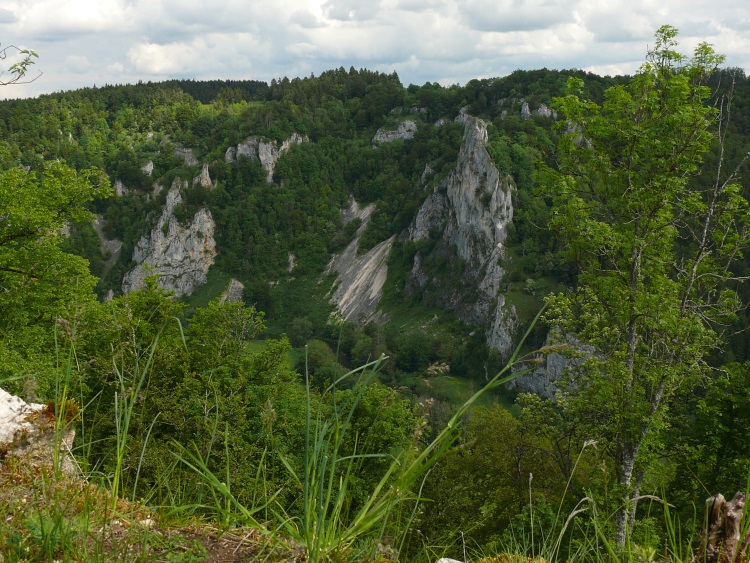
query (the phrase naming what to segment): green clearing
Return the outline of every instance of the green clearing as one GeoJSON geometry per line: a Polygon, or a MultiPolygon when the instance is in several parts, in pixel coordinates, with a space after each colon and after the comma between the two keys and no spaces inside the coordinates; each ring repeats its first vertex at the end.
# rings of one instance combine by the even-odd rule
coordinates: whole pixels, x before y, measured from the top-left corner
{"type": "MultiPolygon", "coordinates": [[[[286,367],[293,370],[302,354],[299,350],[291,349],[286,352],[286,367]]],[[[256,339],[246,343],[246,348],[252,352],[260,352],[268,345],[268,340],[256,339]]]]}
{"type": "Polygon", "coordinates": [[[231,276],[215,268],[211,268],[208,273],[206,284],[201,286],[192,294],[184,298],[187,305],[188,312],[192,312],[199,308],[205,307],[212,300],[220,297],[227,288],[230,282],[231,276]]]}
{"type": "MultiPolygon", "coordinates": [[[[416,377],[412,378],[415,391],[420,395],[426,395],[439,400],[447,402],[455,406],[463,404],[485,385],[487,382],[447,375],[432,377],[416,377]]],[[[498,403],[509,410],[513,410],[513,393],[499,388],[486,393],[473,405],[488,407],[498,403]]]]}

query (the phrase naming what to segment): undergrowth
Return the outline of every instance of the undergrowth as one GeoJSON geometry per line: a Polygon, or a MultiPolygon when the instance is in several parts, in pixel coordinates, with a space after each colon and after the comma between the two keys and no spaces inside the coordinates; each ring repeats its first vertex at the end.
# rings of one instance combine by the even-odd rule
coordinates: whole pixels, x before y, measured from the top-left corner
{"type": "MultiPolygon", "coordinates": [[[[0,463],[0,561],[278,561],[338,562],[398,560],[421,504],[429,501],[421,496],[422,487],[433,465],[456,443],[462,418],[485,394],[523,372],[512,369],[519,362],[523,339],[504,368],[457,408],[444,428],[425,446],[392,453],[369,451],[354,435],[354,451],[344,451],[345,440],[351,442],[355,412],[368,386],[375,380],[386,359],[381,357],[349,372],[315,394],[306,371],[305,449],[301,468],[282,455],[281,461],[299,492],[295,506],[284,506],[265,478],[265,464],[276,452],[265,450],[255,470],[253,495],[239,498],[231,486],[236,477],[229,461],[220,474],[209,466],[211,446],[204,455],[198,445],[173,444],[174,471],[179,465],[199,478],[202,494],[188,503],[186,496],[162,491],[151,498],[172,499],[170,505],[150,507],[136,495],[142,450],[137,467],[126,467],[130,421],[139,396],[144,390],[160,338],[157,334],[141,364],[117,369],[119,389],[115,399],[115,462],[111,473],[70,469],[71,454],[62,447],[67,432],[77,425],[84,437],[89,435],[81,421],[90,405],[79,406],[72,398],[76,358],[72,348],[57,375],[55,408],[47,408],[55,423],[55,453],[48,464],[11,456],[0,463]],[[385,469],[362,503],[355,503],[352,496],[352,480],[365,462],[375,459],[383,461],[385,469]],[[132,491],[123,488],[125,482],[132,483],[132,491]],[[125,471],[135,474],[124,480],[125,471]]],[[[668,504],[657,499],[666,533],[661,546],[629,536],[624,547],[611,541],[611,515],[604,514],[591,495],[583,498],[567,514],[563,509],[570,479],[557,509],[534,504],[529,476],[529,504],[505,532],[502,540],[482,549],[462,544],[463,560],[485,563],[547,562],[562,561],[699,563],[699,547],[691,537],[681,535],[684,528],[668,504]]],[[[225,459],[229,460],[228,428],[219,428],[217,413],[210,444],[226,449],[225,459]]],[[[425,546],[413,557],[419,561],[433,561],[445,552],[438,546],[425,546]]],[[[593,442],[586,442],[577,460],[593,442]]],[[[90,443],[76,450],[85,454],[90,443]]],[[[743,535],[750,524],[745,516],[743,535]]],[[[148,448],[148,434],[142,448],[148,448]]]]}

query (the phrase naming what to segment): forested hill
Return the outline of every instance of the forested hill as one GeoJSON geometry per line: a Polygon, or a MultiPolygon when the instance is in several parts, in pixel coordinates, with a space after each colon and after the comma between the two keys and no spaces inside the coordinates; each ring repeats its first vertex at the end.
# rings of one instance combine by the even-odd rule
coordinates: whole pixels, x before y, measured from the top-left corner
{"type": "MultiPolygon", "coordinates": [[[[403,85],[396,74],[339,68],[314,77],[258,81],[173,81],[86,89],[0,103],[0,295],[0,381],[28,400],[46,400],[70,386],[83,409],[81,462],[115,476],[136,495],[182,504],[230,522],[233,509],[208,510],[200,479],[173,458],[175,444],[196,444],[191,464],[233,475],[232,495],[256,500],[261,479],[286,522],[305,520],[300,475],[309,468],[310,420],[329,418],[351,430],[334,448],[351,466],[328,469],[331,483],[351,478],[342,522],[367,503],[385,471],[387,484],[439,435],[447,457],[422,485],[435,509],[410,508],[394,527],[414,518],[425,537],[411,536],[406,551],[464,536],[488,550],[514,543],[514,528],[529,520],[529,473],[534,473],[534,501],[552,530],[559,524],[553,508],[578,506],[566,494],[593,499],[613,517],[602,533],[619,541],[637,515],[639,542],[660,547],[665,532],[634,507],[641,494],[667,491],[683,513],[706,492],[745,483],[750,455],[741,437],[750,421],[750,338],[747,206],[750,188],[750,81],[740,69],[714,70],[713,52],[685,60],[667,48],[633,77],[602,77],[579,71],[517,71],[507,77],[472,81],[463,86],[403,85]],[[460,405],[503,367],[530,326],[521,353],[535,353],[522,382],[541,396],[494,389],[460,425],[466,435],[440,433],[460,405]],[[357,384],[344,374],[382,355],[389,358],[357,384]],[[346,401],[353,411],[344,424],[338,418],[346,401]],[[132,426],[123,427],[122,412],[134,413],[132,426]],[[531,323],[546,302],[548,309],[539,324],[531,323]]],[[[674,36],[667,26],[656,35],[669,47],[674,36]]],[[[403,489],[416,496],[416,480],[403,489]]]]}
{"type": "MultiPolygon", "coordinates": [[[[205,279],[187,286],[194,305],[219,295],[232,277],[244,284],[244,300],[266,312],[272,334],[288,333],[298,345],[311,338],[325,339],[335,348],[329,322],[331,274],[321,283],[332,253],[342,252],[361,226],[361,218],[345,223],[341,213],[353,197],[360,209],[376,205],[357,243],[359,256],[395,234],[383,299],[377,306],[381,318],[396,320],[407,333],[437,317],[438,325],[415,337],[428,352],[399,362],[410,371],[441,359],[460,376],[484,371],[492,353],[482,338],[458,337],[457,351],[446,351],[440,336],[455,317],[447,303],[476,301],[476,275],[466,275],[467,257],[450,251],[431,252],[446,225],[434,224],[429,236],[413,242],[405,234],[428,196],[456,167],[465,125],[455,120],[461,111],[487,123],[487,150],[500,174],[512,177],[512,219],[509,223],[501,284],[509,324],[517,328],[533,316],[546,292],[573,283],[575,271],[560,252],[561,244],[547,228],[550,200],[537,189],[542,166],[555,166],[555,150],[561,130],[551,106],[554,98],[563,95],[569,76],[584,79],[584,96],[601,103],[605,89],[628,80],[574,71],[518,71],[501,79],[473,80],[464,86],[402,85],[396,75],[342,68],[314,77],[271,81],[176,81],[96,88],[0,103],[0,166],[7,169],[19,165],[38,171],[50,160],[61,160],[76,169],[95,167],[106,171],[119,194],[92,202],[92,209],[100,215],[99,230],[114,243],[107,248],[90,224],[73,225],[65,247],[89,259],[100,296],[123,291],[123,276],[134,267],[134,249],[157,222],[175,178],[187,180],[173,214],[185,226],[200,208],[208,208],[215,225],[215,259],[205,279]],[[259,158],[229,159],[226,151],[253,137],[279,146],[294,135],[306,139],[278,158],[269,183],[259,158]],[[414,123],[414,130],[389,142],[374,142],[377,131],[396,131],[401,123],[414,123]],[[420,275],[440,281],[415,285],[413,275],[415,254],[425,265],[420,275]],[[192,183],[206,164],[209,184],[192,183]]],[[[729,153],[735,161],[745,148],[750,121],[750,84],[742,73],[727,71],[715,77],[716,87],[726,89],[730,74],[735,81],[729,153]]],[[[461,318],[468,323],[458,334],[487,330],[490,322],[479,313],[461,318]]],[[[725,352],[725,358],[746,358],[745,338],[737,335],[725,352]]],[[[355,337],[342,350],[350,358],[355,337]]]]}
{"type": "MultiPolygon", "coordinates": [[[[577,72],[518,72],[504,79],[472,81],[465,86],[403,86],[396,75],[342,68],[317,77],[274,80],[270,85],[255,81],[178,81],[87,89],[0,104],[0,167],[20,165],[39,171],[48,160],[60,159],[77,170],[93,166],[106,171],[119,195],[92,203],[101,220],[99,227],[109,240],[123,242],[112,257],[90,224],[75,225],[65,247],[89,259],[93,275],[103,278],[96,291],[102,296],[123,291],[123,276],[133,268],[134,249],[157,222],[175,178],[189,180],[173,213],[182,225],[188,225],[198,210],[207,207],[215,224],[215,258],[206,285],[197,284],[191,301],[200,304],[221,293],[231,277],[244,284],[244,300],[266,312],[272,334],[288,333],[297,345],[311,338],[323,339],[336,349],[328,320],[333,309],[328,296],[334,276],[319,284],[332,254],[344,250],[361,224],[360,217],[345,224],[341,213],[353,197],[360,209],[376,204],[357,246],[360,255],[396,234],[380,310],[419,343],[403,344],[403,357],[391,346],[401,366],[409,372],[440,359],[457,375],[484,373],[489,352],[482,335],[489,322],[477,311],[463,328],[446,328],[456,317],[445,304],[465,292],[465,301],[476,300],[472,276],[463,276],[467,260],[450,252],[431,253],[424,276],[442,275],[440,283],[417,287],[408,283],[415,253],[437,242],[441,225],[433,225],[431,236],[413,243],[402,236],[435,186],[455,169],[466,127],[456,120],[460,110],[487,123],[487,148],[502,176],[510,175],[516,188],[502,283],[510,316],[532,317],[544,292],[571,277],[558,255],[554,239],[544,227],[548,204],[535,194],[535,168],[538,162],[552,162],[557,136],[551,111],[538,113],[563,92],[569,75],[581,76],[591,97],[600,100],[605,87],[619,81],[577,72]],[[295,134],[305,139],[277,159],[270,184],[258,158],[228,160],[226,151],[253,137],[278,146],[295,134]],[[378,130],[395,130],[404,122],[414,123],[414,132],[390,142],[373,142],[378,130]],[[207,164],[211,187],[191,182],[207,164]],[[413,330],[438,317],[434,330],[413,330]],[[449,346],[443,342],[448,334],[458,342],[449,346]],[[424,350],[412,358],[406,348],[424,350]]],[[[347,358],[364,335],[355,327],[356,334],[340,349],[347,358]]],[[[361,345],[358,359],[368,357],[361,345]]]]}

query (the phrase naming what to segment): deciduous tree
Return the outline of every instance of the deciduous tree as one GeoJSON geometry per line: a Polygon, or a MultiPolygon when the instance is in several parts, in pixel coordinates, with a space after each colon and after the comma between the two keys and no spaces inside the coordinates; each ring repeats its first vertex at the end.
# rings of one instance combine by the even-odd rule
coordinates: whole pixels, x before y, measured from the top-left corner
{"type": "Polygon", "coordinates": [[[716,142],[715,126],[724,127],[724,114],[708,103],[711,93],[705,81],[723,60],[708,44],[699,44],[691,58],[676,52],[677,30],[666,25],[657,31],[654,45],[635,77],[626,85],[609,88],[601,106],[580,98],[581,80],[570,80],[571,93],[555,102],[567,129],[560,146],[560,168],[553,185],[555,204],[553,223],[568,245],[569,254],[579,267],[576,290],[550,297],[549,323],[593,346],[598,352],[579,369],[563,400],[566,407],[592,423],[590,430],[614,457],[621,506],[617,514],[617,539],[622,545],[651,462],[658,449],[660,432],[669,419],[668,404],[707,374],[706,354],[721,342],[717,324],[731,317],[739,305],[735,292],[727,287],[733,262],[747,245],[747,206],[733,175],[718,169],[713,185],[700,185],[692,180],[701,168],[703,154],[716,142]]]}
{"type": "Polygon", "coordinates": [[[39,174],[16,168],[0,172],[0,359],[0,375],[19,375],[25,372],[21,364],[27,360],[33,363],[46,352],[51,362],[52,350],[40,350],[43,341],[50,344],[53,334],[53,324],[69,321],[74,308],[94,299],[93,288],[97,280],[90,274],[87,261],[80,257],[65,253],[59,246],[66,225],[90,219],[93,215],[84,207],[92,198],[109,194],[109,182],[103,174],[93,169],[78,172],[60,163],[51,163],[39,174]]]}

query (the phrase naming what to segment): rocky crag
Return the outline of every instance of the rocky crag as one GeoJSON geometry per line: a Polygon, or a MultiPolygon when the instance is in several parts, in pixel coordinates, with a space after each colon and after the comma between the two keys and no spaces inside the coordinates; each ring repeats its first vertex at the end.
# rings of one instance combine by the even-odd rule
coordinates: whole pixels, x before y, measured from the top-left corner
{"type": "Polygon", "coordinates": [[[326,274],[333,272],[338,273],[334,292],[330,301],[346,321],[355,322],[366,322],[375,318],[379,302],[383,294],[383,289],[387,276],[388,268],[387,263],[395,237],[391,237],[377,245],[361,256],[357,255],[360,236],[364,231],[375,208],[373,203],[361,209],[352,196],[349,207],[341,211],[343,223],[347,223],[356,218],[361,219],[361,224],[354,239],[341,253],[333,256],[326,269],[326,274]]]}
{"type": "Polygon", "coordinates": [[[400,122],[395,130],[387,127],[382,127],[378,129],[372,140],[373,144],[377,144],[395,141],[396,140],[408,140],[413,138],[418,128],[417,123],[412,120],[404,120],[400,122]]]}
{"type": "MultiPolygon", "coordinates": [[[[540,350],[534,361],[535,367],[529,371],[522,373],[507,384],[507,388],[533,393],[542,397],[553,399],[561,388],[563,376],[571,378],[566,384],[574,386],[578,371],[585,363],[595,355],[595,350],[592,346],[583,343],[572,334],[562,335],[559,330],[551,330],[548,335],[544,345],[540,350]]],[[[520,365],[516,371],[522,372],[527,366],[520,365]]]]}
{"type": "Polygon", "coordinates": [[[267,172],[267,181],[272,183],[276,163],[283,154],[289,151],[292,146],[300,144],[308,140],[306,136],[293,133],[290,138],[282,142],[280,146],[275,142],[263,140],[259,137],[249,137],[244,141],[235,146],[229,147],[225,153],[225,162],[235,162],[240,156],[245,156],[252,159],[260,161],[262,168],[267,172]]]}
{"type": "Polygon", "coordinates": [[[238,280],[232,277],[227,287],[220,297],[220,303],[223,304],[228,302],[231,303],[242,302],[244,293],[244,285],[238,280]]]}
{"type": "MultiPolygon", "coordinates": [[[[68,473],[76,473],[71,451],[75,433],[72,427],[65,425],[65,420],[57,421],[54,402],[47,405],[26,402],[0,388],[0,460],[10,456],[23,457],[30,460],[33,465],[50,465],[55,459],[56,448],[59,452],[60,469],[68,473]],[[56,429],[58,421],[63,425],[63,429],[56,429]]],[[[67,407],[72,410],[72,403],[67,407]]]]}
{"type": "Polygon", "coordinates": [[[182,202],[181,189],[187,189],[187,182],[176,177],[167,195],[165,207],[151,232],[141,237],[133,252],[134,269],[124,276],[122,287],[124,293],[145,287],[145,278],[150,275],[158,275],[159,285],[165,289],[174,291],[177,297],[191,294],[196,287],[206,282],[208,270],[213,263],[216,255],[216,245],[214,237],[215,225],[210,211],[206,208],[200,209],[186,225],[182,225],[174,215],[175,207],[182,202]]]}
{"type": "Polygon", "coordinates": [[[438,182],[420,209],[405,238],[417,242],[437,236],[439,240],[428,254],[416,253],[411,274],[405,286],[406,295],[429,291],[439,305],[451,308],[464,322],[486,327],[487,344],[505,355],[511,351],[516,313],[507,305],[501,291],[501,283],[505,273],[501,265],[504,255],[503,244],[507,236],[507,228],[513,217],[512,194],[514,187],[510,177],[497,171],[486,149],[488,127],[485,122],[462,111],[457,118],[465,126],[463,139],[455,169],[443,180],[438,182]],[[439,261],[458,265],[459,273],[440,271],[429,265],[439,261]]]}
{"type": "Polygon", "coordinates": [[[122,247],[122,241],[115,239],[108,239],[104,231],[104,219],[101,214],[97,214],[93,222],[93,226],[100,239],[100,253],[104,256],[108,256],[103,271],[102,276],[106,276],[116,262],[119,260],[122,247]]]}

